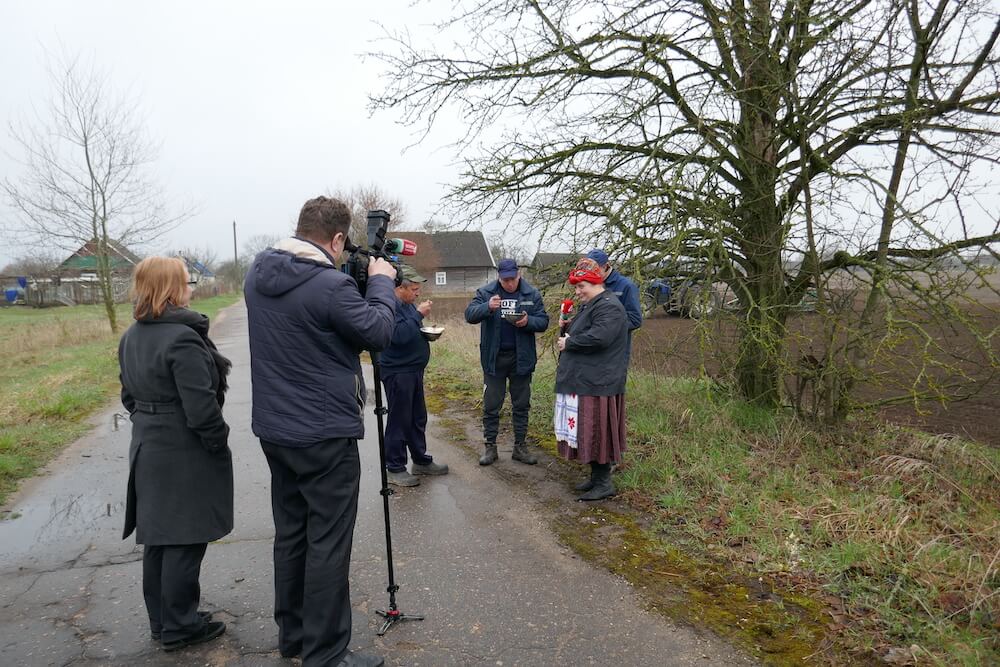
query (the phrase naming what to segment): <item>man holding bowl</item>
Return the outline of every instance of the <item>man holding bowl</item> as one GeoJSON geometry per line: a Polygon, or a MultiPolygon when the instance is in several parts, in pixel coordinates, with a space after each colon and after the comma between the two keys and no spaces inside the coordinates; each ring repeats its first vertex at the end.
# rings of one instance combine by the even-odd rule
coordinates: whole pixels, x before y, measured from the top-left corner
{"type": "Polygon", "coordinates": [[[530,404],[531,377],[537,361],[535,339],[535,334],[544,331],[549,323],[540,292],[521,277],[517,264],[513,259],[501,259],[497,266],[498,279],[478,289],[473,299],[465,310],[465,320],[471,324],[481,324],[480,341],[481,363],[484,375],[483,423],[485,446],[479,464],[485,466],[493,464],[498,458],[496,440],[499,428],[499,413],[509,386],[514,434],[513,460],[531,465],[538,461],[528,449],[526,442],[530,404]]]}
{"type": "Polygon", "coordinates": [[[448,473],[448,466],[434,462],[427,450],[425,431],[427,422],[427,415],[424,392],[424,371],[429,361],[430,349],[428,341],[421,330],[424,318],[431,312],[432,301],[425,300],[414,306],[420,295],[421,285],[427,281],[408,265],[400,265],[401,284],[395,288],[396,299],[395,324],[391,343],[379,357],[381,377],[385,389],[388,411],[384,438],[387,479],[390,484],[408,487],[421,484],[418,475],[442,475],[448,473]],[[407,449],[413,461],[411,472],[407,472],[407,449]]]}

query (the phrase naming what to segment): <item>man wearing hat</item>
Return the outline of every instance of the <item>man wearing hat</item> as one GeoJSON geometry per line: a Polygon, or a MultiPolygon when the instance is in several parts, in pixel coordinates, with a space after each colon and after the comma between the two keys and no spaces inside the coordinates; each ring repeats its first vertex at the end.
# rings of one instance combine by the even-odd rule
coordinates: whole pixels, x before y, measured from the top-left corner
{"type": "Polygon", "coordinates": [[[481,324],[480,354],[484,377],[483,414],[484,452],[478,463],[484,466],[494,463],[498,458],[496,441],[499,428],[499,413],[508,389],[511,399],[514,439],[513,460],[530,465],[537,463],[537,459],[530,452],[526,443],[530,405],[531,377],[537,361],[535,342],[535,334],[546,330],[549,321],[540,292],[521,277],[516,262],[512,259],[501,259],[497,266],[498,279],[478,289],[465,311],[465,320],[471,324],[481,324]]]}
{"type": "Polygon", "coordinates": [[[427,450],[425,433],[427,414],[424,393],[424,371],[429,361],[430,351],[429,344],[420,331],[423,320],[431,311],[432,301],[425,300],[415,306],[425,279],[408,265],[400,265],[400,285],[395,288],[396,304],[394,329],[391,342],[379,358],[381,377],[385,389],[388,411],[384,441],[388,483],[400,486],[415,486],[421,484],[418,475],[442,475],[448,473],[448,466],[434,462],[427,450]],[[407,471],[407,449],[413,461],[412,472],[407,471]]]}
{"type": "MultiPolygon", "coordinates": [[[[588,252],[586,256],[594,261],[600,266],[604,276],[604,287],[616,295],[625,309],[628,321],[629,351],[630,353],[632,332],[641,327],[643,320],[638,288],[636,284],[615,269],[610,265],[607,253],[602,249],[593,249],[588,252]]],[[[625,355],[627,360],[629,355],[625,355]]]]}

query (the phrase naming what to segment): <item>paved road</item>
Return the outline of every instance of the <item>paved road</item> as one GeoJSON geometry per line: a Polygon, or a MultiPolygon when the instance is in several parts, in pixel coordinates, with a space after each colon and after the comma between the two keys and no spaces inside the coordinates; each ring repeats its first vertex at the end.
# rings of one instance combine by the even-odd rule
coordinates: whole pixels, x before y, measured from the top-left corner
{"type": "MultiPolygon", "coordinates": [[[[451,465],[452,473],[399,492],[391,500],[398,601],[402,612],[424,614],[427,620],[397,625],[380,639],[374,634],[380,622],[373,610],[385,608],[387,574],[374,419],[369,409],[368,439],[362,443],[363,481],[352,563],[353,648],[379,652],[390,665],[692,665],[750,664],[750,660],[714,637],[673,625],[648,612],[627,583],[580,560],[554,539],[543,520],[546,510],[522,485],[507,482],[512,466],[544,477],[543,467],[529,469],[507,460],[482,470],[468,449],[449,444],[432,433],[430,448],[436,459],[451,465]]],[[[149,638],[140,585],[141,548],[120,539],[129,435],[127,422],[114,429],[117,404],[95,417],[93,433],[70,446],[43,476],[29,482],[8,507],[11,518],[0,523],[0,665],[294,665],[276,654],[276,628],[272,619],[271,537],[267,466],[249,427],[250,393],[245,311],[240,304],[224,311],[213,326],[213,337],[235,364],[225,413],[231,426],[236,478],[236,529],[225,539],[209,546],[202,573],[203,605],[230,626],[219,641],[171,654],[163,653],[149,638]]]]}

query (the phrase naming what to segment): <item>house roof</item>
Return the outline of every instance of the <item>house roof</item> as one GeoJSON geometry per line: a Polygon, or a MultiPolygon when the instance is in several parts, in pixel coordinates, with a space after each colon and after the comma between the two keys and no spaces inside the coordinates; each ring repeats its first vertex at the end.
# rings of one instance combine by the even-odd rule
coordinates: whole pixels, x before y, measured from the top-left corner
{"type": "MultiPolygon", "coordinates": [[[[95,238],[87,242],[60,264],[59,270],[97,270],[98,245],[95,238]]],[[[129,269],[140,261],[140,258],[115,240],[108,240],[108,246],[112,270],[124,268],[129,269]]]]}
{"type": "Polygon", "coordinates": [[[565,265],[570,268],[581,255],[577,253],[560,253],[540,252],[535,255],[530,265],[535,270],[543,270],[558,264],[565,265]]]}
{"type": "Polygon", "coordinates": [[[403,258],[406,263],[414,267],[418,272],[468,267],[485,268],[494,266],[494,261],[481,231],[444,231],[431,234],[423,232],[399,232],[399,236],[417,244],[417,255],[403,258]]]}
{"type": "Polygon", "coordinates": [[[214,272],[209,269],[205,264],[197,260],[192,260],[180,254],[180,256],[187,266],[189,273],[195,271],[199,274],[207,278],[210,277],[215,277],[214,272]]]}

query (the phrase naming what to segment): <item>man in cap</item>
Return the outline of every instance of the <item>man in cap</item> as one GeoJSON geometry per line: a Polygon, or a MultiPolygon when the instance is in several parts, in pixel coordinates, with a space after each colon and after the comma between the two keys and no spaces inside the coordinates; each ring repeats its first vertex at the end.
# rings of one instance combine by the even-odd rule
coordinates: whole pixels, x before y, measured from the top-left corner
{"type": "Polygon", "coordinates": [[[396,300],[395,323],[391,342],[379,358],[381,377],[386,393],[388,412],[384,437],[387,479],[390,484],[409,487],[419,485],[418,475],[442,475],[448,473],[448,466],[434,462],[432,456],[428,455],[425,433],[427,418],[424,390],[424,372],[429,360],[430,348],[420,329],[431,310],[432,303],[429,299],[414,305],[420,296],[421,286],[427,280],[408,265],[400,265],[401,283],[395,289],[396,300]],[[407,449],[413,459],[412,472],[407,471],[407,449]]]}
{"type": "Polygon", "coordinates": [[[484,452],[478,463],[484,466],[494,463],[498,458],[496,440],[499,428],[499,413],[508,389],[511,399],[514,440],[512,459],[530,465],[537,463],[536,457],[530,453],[526,441],[530,403],[531,377],[537,361],[535,341],[535,334],[546,330],[549,321],[540,292],[521,277],[516,262],[512,259],[501,259],[497,266],[498,279],[478,289],[465,311],[465,320],[471,324],[481,324],[480,356],[484,377],[483,410],[484,452]]]}
{"type": "Polygon", "coordinates": [[[607,253],[602,249],[592,249],[585,255],[599,264],[603,272],[605,289],[609,290],[616,295],[624,307],[628,318],[629,348],[630,353],[632,332],[642,326],[642,310],[639,298],[639,291],[637,285],[610,265],[607,253]]]}

